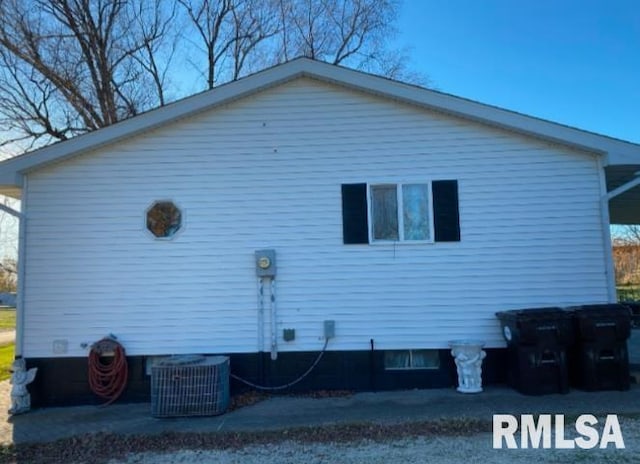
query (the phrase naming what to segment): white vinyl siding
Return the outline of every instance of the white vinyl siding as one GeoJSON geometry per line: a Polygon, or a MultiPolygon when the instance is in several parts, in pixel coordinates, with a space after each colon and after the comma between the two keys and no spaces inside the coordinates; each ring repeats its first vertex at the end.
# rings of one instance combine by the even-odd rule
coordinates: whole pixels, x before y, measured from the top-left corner
{"type": "MultiPolygon", "coordinates": [[[[596,157],[496,129],[306,79],[298,79],[281,86],[28,174],[25,304],[25,357],[87,356],[83,343],[89,344],[113,332],[131,355],[250,352],[270,347],[258,347],[257,284],[253,251],[266,248],[276,249],[278,264],[276,304],[279,347],[281,351],[310,351],[322,348],[323,320],[335,320],[336,337],[329,342],[329,350],[367,350],[372,338],[379,350],[447,348],[449,339],[481,338],[491,347],[504,346],[494,312],[507,309],[600,302],[608,299],[596,157]],[[405,184],[422,183],[426,179],[458,179],[461,242],[392,246],[344,246],[342,236],[341,185],[360,182],[405,184]],[[175,201],[183,213],[181,229],[172,240],[154,240],[145,228],[145,213],[155,200],[175,201]],[[53,340],[68,340],[69,353],[53,355],[53,340]],[[282,328],[296,329],[296,341],[283,343],[282,328]]],[[[269,339],[269,320],[265,317],[265,344],[269,339]]]]}

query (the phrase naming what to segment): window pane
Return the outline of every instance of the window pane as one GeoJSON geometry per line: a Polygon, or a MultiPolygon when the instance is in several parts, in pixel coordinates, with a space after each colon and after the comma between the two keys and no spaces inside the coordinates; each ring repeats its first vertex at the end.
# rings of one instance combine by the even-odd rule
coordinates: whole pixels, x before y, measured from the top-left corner
{"type": "Polygon", "coordinates": [[[423,368],[436,369],[440,366],[438,350],[411,350],[411,367],[416,368],[423,368]]]}
{"type": "Polygon", "coordinates": [[[404,231],[404,240],[430,240],[429,214],[429,208],[428,185],[424,184],[407,184],[402,186],[403,209],[404,231]]]}
{"type": "Polygon", "coordinates": [[[379,240],[398,240],[398,219],[397,190],[395,184],[390,186],[372,186],[371,190],[372,194],[373,230],[373,238],[379,240]]]}
{"type": "Polygon", "coordinates": [[[405,369],[411,367],[410,360],[410,354],[409,350],[401,350],[397,351],[385,351],[384,359],[385,369],[405,369]]]}
{"type": "Polygon", "coordinates": [[[439,354],[438,350],[387,350],[384,354],[384,363],[385,369],[437,369],[440,367],[439,354]]]}

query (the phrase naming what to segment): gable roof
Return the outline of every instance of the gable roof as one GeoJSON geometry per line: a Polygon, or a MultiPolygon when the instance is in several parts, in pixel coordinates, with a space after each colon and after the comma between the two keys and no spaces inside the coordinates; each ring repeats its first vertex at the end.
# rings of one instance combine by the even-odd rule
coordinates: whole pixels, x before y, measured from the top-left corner
{"type": "Polygon", "coordinates": [[[581,130],[436,91],[415,86],[354,70],[306,58],[299,58],[224,85],[147,112],[107,127],[12,158],[0,163],[0,193],[16,196],[22,184],[22,174],[50,163],[60,161],[134,135],[236,100],[300,77],[307,77],[452,115],[596,153],[605,156],[604,164],[640,164],[640,145],[581,130]]]}

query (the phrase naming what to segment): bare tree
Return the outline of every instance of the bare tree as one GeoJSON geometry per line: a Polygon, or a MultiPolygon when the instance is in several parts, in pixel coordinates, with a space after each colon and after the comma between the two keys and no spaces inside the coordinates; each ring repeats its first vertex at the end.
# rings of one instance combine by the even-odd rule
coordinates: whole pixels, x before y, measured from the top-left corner
{"type": "MultiPolygon", "coordinates": [[[[15,291],[17,279],[18,238],[18,218],[3,211],[0,214],[0,291],[15,291]]],[[[17,209],[19,201],[5,196],[0,196],[0,201],[5,206],[10,208],[17,209]]]]}
{"type": "Polygon", "coordinates": [[[206,69],[206,84],[209,89],[222,82],[237,79],[248,72],[255,71],[256,67],[263,67],[287,61],[300,56],[361,69],[395,78],[408,78],[414,81],[416,76],[405,73],[406,54],[388,48],[390,38],[395,32],[393,27],[399,6],[397,0],[178,0],[186,12],[197,39],[192,42],[203,51],[204,62],[196,60],[191,63],[201,71],[206,69]]]}
{"type": "MultiPolygon", "coordinates": [[[[172,59],[177,47],[178,34],[171,33],[171,25],[177,13],[176,4],[170,5],[164,5],[158,0],[151,3],[140,2],[131,6],[134,10],[134,26],[139,31],[140,45],[140,53],[132,53],[131,57],[136,61],[145,72],[153,87],[152,95],[157,96],[157,105],[164,106],[167,102],[166,94],[168,86],[170,67],[172,59]]],[[[136,44],[132,42],[132,49],[137,48],[136,44]]],[[[152,100],[149,105],[154,106],[152,100]]]]}
{"type": "Polygon", "coordinates": [[[277,33],[279,24],[273,13],[273,3],[265,0],[177,0],[186,13],[191,27],[195,33],[194,39],[187,31],[186,36],[188,40],[202,50],[205,58],[204,62],[192,61],[192,65],[206,77],[206,88],[211,89],[219,83],[240,78],[246,67],[248,59],[259,44],[277,33]]]}
{"type": "Polygon", "coordinates": [[[613,256],[616,284],[620,287],[618,288],[619,296],[623,299],[638,299],[637,286],[640,282],[640,225],[627,225],[621,226],[617,225],[612,227],[612,234],[613,256]]]}
{"type": "Polygon", "coordinates": [[[237,3],[233,11],[233,22],[235,37],[231,54],[231,60],[233,64],[232,80],[236,80],[246,73],[254,71],[268,64],[257,52],[260,46],[279,33],[279,22],[275,10],[275,3],[262,0],[246,0],[237,3]]]}
{"type": "Polygon", "coordinates": [[[0,129],[12,135],[2,143],[28,140],[33,144],[66,139],[77,134],[108,125],[164,103],[164,86],[166,75],[166,63],[158,63],[158,52],[168,35],[172,11],[162,6],[161,0],[140,0],[133,2],[122,0],[0,0],[0,129]]]}
{"type": "Polygon", "coordinates": [[[234,43],[236,35],[233,30],[232,21],[232,11],[235,6],[234,0],[177,0],[186,12],[198,36],[198,40],[192,43],[203,43],[206,56],[206,80],[208,89],[212,89],[217,82],[217,70],[218,66],[234,43]]]}
{"type": "Polygon", "coordinates": [[[66,139],[122,120],[167,102],[167,90],[172,82],[189,76],[172,67],[173,58],[179,54],[192,63],[201,74],[206,88],[239,78],[258,69],[301,56],[357,68],[391,77],[415,80],[415,76],[405,74],[405,55],[388,47],[398,9],[397,0],[0,0],[0,132],[3,136],[0,145],[16,152],[17,142],[23,142],[22,149],[66,139]]]}
{"type": "Polygon", "coordinates": [[[621,245],[629,245],[640,246],[640,225],[624,225],[620,226],[615,226],[615,228],[612,228],[612,233],[614,244],[621,245]]]}
{"type": "Polygon", "coordinates": [[[17,263],[15,259],[5,257],[0,263],[0,292],[16,292],[17,282],[17,263]]]}
{"type": "MultiPolygon", "coordinates": [[[[395,33],[394,26],[398,9],[398,2],[394,0],[300,0],[296,1],[278,0],[281,25],[281,43],[279,52],[282,60],[286,61],[296,56],[305,56],[335,64],[341,64],[359,68],[365,65],[382,64],[382,57],[387,49],[389,38],[395,33]]],[[[392,66],[398,66],[398,62],[394,62],[392,66]]],[[[392,56],[385,56],[386,60],[392,56]]]]}

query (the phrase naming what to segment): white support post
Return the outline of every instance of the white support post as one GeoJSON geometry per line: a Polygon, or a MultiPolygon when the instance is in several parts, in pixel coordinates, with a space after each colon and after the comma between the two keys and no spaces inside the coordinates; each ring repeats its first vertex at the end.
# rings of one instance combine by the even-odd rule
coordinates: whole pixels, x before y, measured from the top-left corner
{"type": "MultiPolygon", "coordinates": [[[[612,242],[610,232],[609,201],[614,196],[610,195],[621,188],[616,189],[611,192],[607,193],[606,180],[606,176],[602,157],[597,157],[597,164],[599,172],[599,176],[601,199],[600,205],[601,215],[602,233],[603,245],[605,256],[605,275],[607,286],[607,290],[609,303],[615,303],[617,300],[617,295],[615,283],[615,270],[613,260],[612,242]]],[[[640,178],[636,178],[633,182],[638,180],[640,184],[640,178]]],[[[629,185],[628,183],[621,187],[629,185]]]]}

